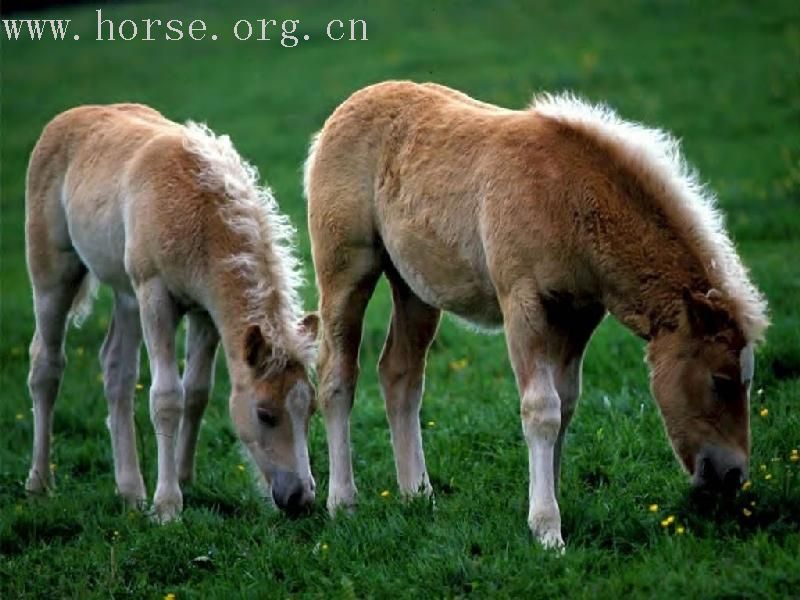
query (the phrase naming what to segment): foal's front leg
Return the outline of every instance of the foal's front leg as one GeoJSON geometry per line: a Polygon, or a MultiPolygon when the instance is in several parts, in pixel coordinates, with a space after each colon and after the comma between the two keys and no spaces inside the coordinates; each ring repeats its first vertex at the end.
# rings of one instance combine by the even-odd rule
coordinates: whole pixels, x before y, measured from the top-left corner
{"type": "Polygon", "coordinates": [[[380,273],[380,263],[372,248],[363,249],[349,248],[340,252],[351,261],[343,267],[327,263],[331,256],[315,254],[320,295],[320,313],[322,329],[318,362],[319,400],[325,420],[330,465],[327,509],[332,516],[339,508],[352,509],[356,502],[357,491],[353,474],[350,441],[350,419],[359,367],[358,362],[364,312],[380,273]]]}
{"type": "Polygon", "coordinates": [[[411,291],[398,274],[394,273],[389,276],[392,289],[393,311],[387,339],[379,363],[379,375],[391,432],[398,483],[401,493],[406,496],[421,494],[431,496],[432,489],[426,468],[422,442],[419,417],[423,391],[426,354],[438,327],[440,311],[424,303],[411,291]]]}
{"type": "Polygon", "coordinates": [[[182,497],[177,475],[175,450],[178,428],[183,410],[182,388],[176,359],[175,334],[180,314],[166,287],[160,279],[153,278],[137,286],[136,292],[140,308],[142,327],[150,363],[152,381],[150,391],[150,416],[156,433],[158,457],[158,477],[153,506],[156,518],[163,523],[178,517],[182,509],[182,497]]]}
{"type": "Polygon", "coordinates": [[[529,451],[529,506],[528,523],[532,532],[545,548],[561,548],[564,544],[561,534],[561,519],[555,491],[556,486],[554,471],[555,448],[561,426],[561,402],[554,383],[555,362],[548,355],[548,351],[554,344],[548,343],[546,322],[535,301],[525,301],[504,306],[505,330],[510,357],[515,374],[521,398],[521,415],[523,432],[529,451]]]}

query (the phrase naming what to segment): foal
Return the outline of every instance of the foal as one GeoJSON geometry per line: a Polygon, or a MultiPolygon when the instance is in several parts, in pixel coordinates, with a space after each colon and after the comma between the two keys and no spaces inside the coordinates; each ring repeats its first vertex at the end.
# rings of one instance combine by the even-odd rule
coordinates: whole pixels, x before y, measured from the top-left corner
{"type": "Polygon", "coordinates": [[[307,426],[314,402],[307,373],[316,334],[316,316],[301,317],[297,291],[299,271],[291,250],[291,227],[267,189],[258,186],[256,171],[236,153],[228,137],[217,137],[203,125],[173,123],[154,110],[140,105],[81,106],[61,114],[46,126],[32,154],[27,175],[26,220],[27,263],[33,288],[36,330],[31,344],[29,386],[35,413],[33,459],[25,488],[36,493],[52,486],[49,465],[52,414],[65,363],[64,340],[68,316],[80,317],[88,313],[95,278],[114,290],[114,314],[100,354],[106,395],[118,493],[133,504],[143,503],[146,493],[138,462],[133,417],[133,400],[143,335],[151,366],[150,413],[157,439],[158,477],[153,510],[162,522],[176,518],[182,510],[181,485],[193,480],[195,451],[201,419],[212,387],[216,350],[221,338],[231,379],[230,413],[236,430],[280,508],[294,512],[312,504],[315,492],[307,449],[307,426]],[[176,358],[175,335],[179,320],[187,313],[186,366],[181,379],[176,358]]]}
{"type": "Polygon", "coordinates": [[[765,301],[750,282],[708,195],[684,166],[676,141],[662,132],[622,121],[607,108],[591,106],[569,96],[536,98],[528,110],[513,111],[482,103],[440,85],[389,82],[361,89],[335,110],[311,145],[306,171],[309,223],[319,291],[322,332],[318,372],[330,454],[329,510],[354,504],[356,492],[351,465],[349,420],[358,370],[358,355],[364,310],[381,272],[390,280],[394,309],[379,367],[400,489],[404,494],[431,493],[421,442],[419,415],[426,353],[444,309],[482,328],[503,328],[521,399],[521,418],[530,461],[529,526],[544,546],[563,546],[557,495],[562,443],[580,392],[582,359],[587,342],[607,310],[647,342],[652,387],[675,451],[697,485],[736,488],[746,474],[749,452],[748,391],[753,374],[753,346],[767,326],[765,301]]]}

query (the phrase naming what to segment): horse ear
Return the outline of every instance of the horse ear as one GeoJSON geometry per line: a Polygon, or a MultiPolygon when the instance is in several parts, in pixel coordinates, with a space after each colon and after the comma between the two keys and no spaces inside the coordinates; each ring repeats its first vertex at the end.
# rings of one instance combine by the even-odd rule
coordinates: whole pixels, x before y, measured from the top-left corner
{"type": "Polygon", "coordinates": [[[683,287],[683,298],[688,325],[693,333],[699,336],[717,333],[725,321],[724,309],[719,305],[722,295],[718,290],[712,289],[706,294],[691,291],[688,287],[683,287]]]}
{"type": "Polygon", "coordinates": [[[259,372],[265,368],[270,352],[270,350],[259,326],[257,325],[250,325],[245,333],[244,342],[244,357],[249,367],[255,371],[259,372]]]}
{"type": "Polygon", "coordinates": [[[299,333],[313,341],[317,339],[318,335],[320,319],[318,313],[314,312],[306,314],[301,320],[298,325],[299,333]]]}

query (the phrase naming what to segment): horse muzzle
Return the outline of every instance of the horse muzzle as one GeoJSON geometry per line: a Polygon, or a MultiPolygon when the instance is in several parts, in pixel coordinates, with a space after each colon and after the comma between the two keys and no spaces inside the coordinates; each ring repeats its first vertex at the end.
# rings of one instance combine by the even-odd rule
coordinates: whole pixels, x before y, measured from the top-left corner
{"type": "Polygon", "coordinates": [[[739,452],[720,446],[706,446],[698,453],[695,463],[696,467],[692,479],[693,486],[698,489],[722,494],[726,496],[734,496],[747,478],[747,465],[746,460],[739,452]]]}
{"type": "Polygon", "coordinates": [[[310,511],[315,499],[315,486],[313,480],[304,481],[293,472],[279,468],[274,474],[271,481],[272,497],[277,507],[291,517],[299,516],[310,511]]]}

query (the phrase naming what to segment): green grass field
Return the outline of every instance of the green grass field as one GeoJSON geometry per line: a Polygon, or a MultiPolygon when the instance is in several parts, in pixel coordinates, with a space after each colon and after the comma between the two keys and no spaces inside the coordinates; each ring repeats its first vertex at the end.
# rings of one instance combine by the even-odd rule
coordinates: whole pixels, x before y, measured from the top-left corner
{"type": "MultiPolygon", "coordinates": [[[[792,0],[764,3],[623,2],[349,2],[333,7],[321,2],[166,5],[117,4],[102,10],[110,18],[202,18],[223,34],[217,42],[94,42],[95,6],[53,10],[31,16],[69,18],[80,42],[2,42],[2,207],[0,370],[0,597],[208,597],[518,596],[529,597],[779,597],[800,595],[800,465],[788,457],[800,444],[800,73],[800,7],[792,0]],[[297,227],[308,280],[304,293],[309,308],[316,303],[299,172],[309,138],[339,102],[363,85],[393,77],[437,81],[499,105],[523,107],[534,91],[568,89],[616,107],[623,116],[669,129],[683,139],[685,152],[720,198],[732,234],[757,283],[769,297],[773,324],[759,353],[752,405],[752,487],[731,504],[702,507],[690,498],[688,481],[673,457],[648,390],[642,343],[610,318],[596,331],[585,362],[584,393],[567,441],[560,505],[567,551],[562,557],[540,550],[527,529],[527,455],[519,424],[517,396],[502,337],[478,336],[445,319],[429,359],[422,432],[437,501],[405,504],[397,498],[389,435],[374,370],[390,309],[383,282],[369,307],[362,349],[362,374],[353,417],[353,443],[360,504],[356,515],[332,520],[324,512],[328,470],[323,424],[317,415],[311,425],[312,467],[319,485],[317,506],[311,517],[290,521],[268,508],[255,491],[227,416],[228,379],[222,359],[217,369],[217,385],[201,432],[197,485],[186,492],[183,522],[160,527],[124,507],[114,493],[112,459],[97,354],[109,317],[109,294],[104,290],[85,326],[68,332],[68,366],[56,410],[53,463],[58,489],[50,498],[27,498],[23,490],[32,439],[32,418],[26,386],[28,344],[33,331],[30,289],[24,265],[24,177],[28,156],[44,124],[58,112],[78,104],[129,101],[147,102],[175,120],[197,119],[232,137],[242,154],[257,165],[297,227]],[[313,40],[288,50],[273,42],[235,42],[229,32],[236,19],[299,18],[313,40]],[[329,19],[366,19],[369,41],[335,43],[322,38],[329,19]]],[[[147,412],[147,369],[144,361],[136,415],[141,455],[150,494],[154,487],[155,443],[147,412]]]]}

